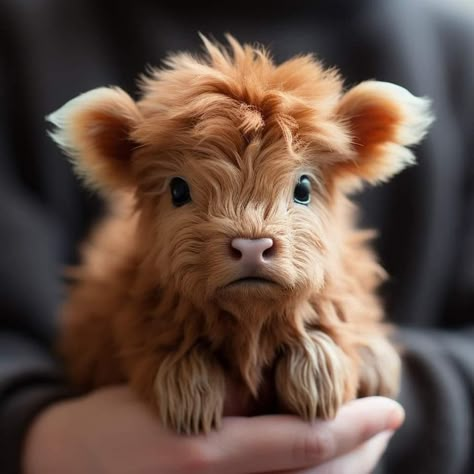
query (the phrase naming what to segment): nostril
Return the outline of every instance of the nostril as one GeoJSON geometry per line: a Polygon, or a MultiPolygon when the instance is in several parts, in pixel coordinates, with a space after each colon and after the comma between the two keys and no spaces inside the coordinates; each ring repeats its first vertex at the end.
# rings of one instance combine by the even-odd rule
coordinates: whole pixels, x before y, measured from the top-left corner
{"type": "Polygon", "coordinates": [[[268,248],[263,251],[262,256],[265,259],[269,259],[275,256],[275,245],[273,244],[272,246],[268,248]]]}
{"type": "Polygon", "coordinates": [[[232,258],[236,260],[240,260],[242,257],[242,252],[231,243],[230,248],[230,254],[232,258]]]}

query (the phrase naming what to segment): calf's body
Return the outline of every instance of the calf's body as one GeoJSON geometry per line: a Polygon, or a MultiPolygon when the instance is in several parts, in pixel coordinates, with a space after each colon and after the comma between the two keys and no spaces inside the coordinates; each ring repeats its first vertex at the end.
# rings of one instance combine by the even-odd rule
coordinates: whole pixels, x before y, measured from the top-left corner
{"type": "Polygon", "coordinates": [[[230,51],[204,40],[206,56],[200,59],[187,54],[171,56],[164,67],[142,80],[142,98],[136,103],[120,89],[96,89],[73,100],[49,118],[57,127],[52,137],[64,148],[87,183],[105,193],[111,205],[110,213],[84,246],[83,264],[73,271],[76,280],[64,309],[61,348],[74,383],[87,388],[125,381],[156,410],[164,424],[180,432],[206,432],[220,425],[228,385],[241,387],[242,395],[258,403],[269,386],[279,410],[293,412],[309,420],[333,417],[341,404],[357,396],[376,394],[394,396],[398,391],[400,363],[398,354],[389,342],[382,307],[375,291],[385,275],[369,247],[372,233],[355,228],[355,211],[347,195],[364,182],[384,181],[414,160],[407,147],[420,141],[431,120],[426,102],[391,84],[368,81],[344,92],[338,73],[324,68],[310,56],[295,58],[277,66],[263,49],[240,45],[230,37],[230,51]]]}

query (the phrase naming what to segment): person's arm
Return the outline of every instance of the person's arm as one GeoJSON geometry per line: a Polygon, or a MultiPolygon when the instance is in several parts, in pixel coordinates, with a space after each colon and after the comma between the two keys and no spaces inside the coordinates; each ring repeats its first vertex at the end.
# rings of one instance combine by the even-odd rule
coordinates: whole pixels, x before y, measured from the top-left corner
{"type": "Polygon", "coordinates": [[[0,259],[0,471],[5,474],[18,474],[23,438],[32,418],[48,404],[70,395],[71,391],[64,383],[60,365],[52,356],[51,349],[54,332],[56,307],[60,296],[60,279],[58,275],[58,233],[53,221],[9,173],[4,169],[0,179],[0,240],[1,244],[0,259]]]}
{"type": "Polygon", "coordinates": [[[473,432],[474,426],[474,333],[472,327],[455,331],[439,330],[405,329],[400,331],[400,340],[405,346],[402,387],[400,401],[406,411],[406,423],[395,436],[377,472],[387,474],[410,473],[444,474],[466,474],[474,472],[473,432]]]}
{"type": "Polygon", "coordinates": [[[0,469],[3,474],[19,474],[23,449],[23,441],[31,422],[38,413],[52,403],[71,395],[71,390],[64,384],[56,363],[41,345],[25,336],[18,333],[3,330],[0,334],[0,469]]]}
{"type": "MultiPolygon", "coordinates": [[[[400,340],[405,347],[403,379],[401,401],[407,412],[406,424],[395,437],[386,457],[385,472],[389,473],[408,472],[437,474],[446,473],[461,474],[474,472],[474,261],[474,172],[468,175],[470,193],[466,197],[465,217],[456,274],[453,278],[453,289],[445,310],[445,322],[454,325],[452,329],[404,329],[400,331],[400,340]]],[[[474,171],[474,153],[470,159],[474,171]]]]}

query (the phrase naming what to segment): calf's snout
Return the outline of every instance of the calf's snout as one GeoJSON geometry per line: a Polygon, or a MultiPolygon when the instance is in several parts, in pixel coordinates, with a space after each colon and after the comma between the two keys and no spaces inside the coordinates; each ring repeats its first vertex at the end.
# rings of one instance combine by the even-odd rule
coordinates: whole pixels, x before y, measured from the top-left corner
{"type": "Polygon", "coordinates": [[[231,242],[231,246],[233,250],[232,254],[243,266],[251,268],[264,264],[272,258],[274,246],[273,239],[269,238],[250,239],[242,238],[234,238],[231,242]]]}

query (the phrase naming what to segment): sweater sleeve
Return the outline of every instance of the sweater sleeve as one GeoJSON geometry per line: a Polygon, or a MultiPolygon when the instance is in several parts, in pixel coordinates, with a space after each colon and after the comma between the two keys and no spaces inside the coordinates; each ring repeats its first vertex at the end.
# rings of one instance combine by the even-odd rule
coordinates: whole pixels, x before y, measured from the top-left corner
{"type": "Polygon", "coordinates": [[[11,332],[5,331],[0,333],[0,465],[2,474],[19,474],[21,470],[22,444],[28,427],[36,415],[46,406],[56,401],[73,395],[72,391],[64,383],[59,366],[42,346],[25,336],[11,332]]]}
{"type": "Polygon", "coordinates": [[[60,363],[53,357],[51,347],[55,331],[55,316],[61,295],[61,280],[59,276],[59,231],[53,220],[37,202],[30,198],[26,189],[22,189],[14,179],[7,179],[8,173],[2,173],[0,189],[0,240],[2,244],[0,255],[0,470],[4,474],[19,474],[22,444],[25,433],[34,416],[46,405],[72,394],[63,379],[60,363]]]}
{"type": "Polygon", "coordinates": [[[434,330],[402,329],[399,333],[399,338],[404,347],[402,388],[400,400],[406,411],[406,420],[404,426],[395,434],[377,473],[396,474],[401,472],[423,474],[446,474],[466,474],[474,472],[473,440],[474,416],[474,328],[468,327],[451,331],[434,330]]]}

